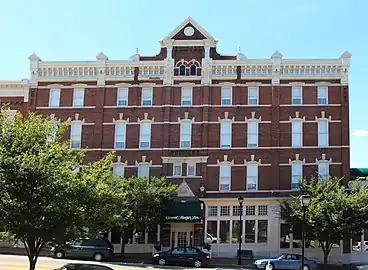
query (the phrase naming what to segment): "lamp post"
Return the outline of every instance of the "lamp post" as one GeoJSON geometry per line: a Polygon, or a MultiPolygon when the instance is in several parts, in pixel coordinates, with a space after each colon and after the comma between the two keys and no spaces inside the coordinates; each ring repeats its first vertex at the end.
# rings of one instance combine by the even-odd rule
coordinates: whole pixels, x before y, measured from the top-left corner
{"type": "Polygon", "coordinates": [[[243,197],[239,196],[238,198],[239,208],[239,227],[238,240],[239,244],[238,255],[238,265],[240,265],[242,264],[241,253],[242,235],[242,223],[243,205],[243,201],[244,201],[243,197]]]}
{"type": "Polygon", "coordinates": [[[301,205],[303,213],[302,228],[302,254],[301,265],[301,269],[304,270],[304,263],[305,245],[305,229],[306,217],[306,213],[311,197],[308,195],[301,195],[299,198],[301,205]]]}

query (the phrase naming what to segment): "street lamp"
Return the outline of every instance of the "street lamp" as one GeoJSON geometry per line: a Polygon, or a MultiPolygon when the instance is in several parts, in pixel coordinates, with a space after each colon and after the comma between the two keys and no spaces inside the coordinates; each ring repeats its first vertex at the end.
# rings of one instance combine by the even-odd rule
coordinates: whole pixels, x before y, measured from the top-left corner
{"type": "Polygon", "coordinates": [[[301,195],[299,198],[301,205],[303,213],[302,228],[302,254],[301,269],[304,270],[304,263],[305,245],[305,231],[306,215],[306,211],[310,202],[311,198],[311,196],[307,195],[301,195]]]}
{"type": "Polygon", "coordinates": [[[241,258],[241,254],[242,234],[242,223],[243,205],[243,201],[244,201],[243,197],[239,196],[238,198],[239,208],[239,227],[238,240],[239,244],[238,255],[238,265],[241,265],[242,263],[241,258]]]}

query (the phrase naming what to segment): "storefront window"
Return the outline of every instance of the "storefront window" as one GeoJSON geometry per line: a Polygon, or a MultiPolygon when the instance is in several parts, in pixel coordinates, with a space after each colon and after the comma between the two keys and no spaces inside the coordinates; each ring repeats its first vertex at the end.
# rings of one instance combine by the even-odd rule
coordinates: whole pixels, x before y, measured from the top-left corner
{"type": "Polygon", "coordinates": [[[232,243],[239,243],[239,234],[240,226],[240,222],[239,220],[236,220],[232,221],[232,243]]]}
{"type": "Polygon", "coordinates": [[[217,221],[207,221],[207,243],[216,243],[217,241],[217,221]]]}
{"type": "Polygon", "coordinates": [[[268,220],[258,220],[258,233],[257,242],[260,243],[265,243],[267,242],[268,228],[268,220]]]}
{"type": "Polygon", "coordinates": [[[245,243],[254,243],[255,241],[255,220],[245,220],[245,243]]]}
{"type": "Polygon", "coordinates": [[[302,239],[301,226],[293,226],[292,230],[293,234],[293,248],[301,248],[302,246],[302,239]]]}
{"type": "Polygon", "coordinates": [[[119,228],[113,228],[111,231],[111,243],[114,244],[120,244],[121,242],[121,236],[119,228]]]}
{"type": "Polygon", "coordinates": [[[157,230],[155,231],[149,231],[148,234],[148,244],[156,244],[158,242],[157,237],[157,230]]]}
{"type": "Polygon", "coordinates": [[[288,224],[280,224],[280,248],[290,248],[290,225],[288,224]]]}
{"type": "Polygon", "coordinates": [[[230,222],[229,220],[223,221],[225,220],[221,220],[220,223],[220,243],[230,243],[230,222]]]}

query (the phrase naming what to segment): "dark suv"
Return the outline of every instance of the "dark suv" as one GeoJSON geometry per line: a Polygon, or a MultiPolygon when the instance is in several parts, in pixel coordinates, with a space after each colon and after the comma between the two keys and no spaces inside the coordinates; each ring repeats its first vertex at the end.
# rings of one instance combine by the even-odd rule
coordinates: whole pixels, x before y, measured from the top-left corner
{"type": "Polygon", "coordinates": [[[74,241],[68,242],[64,245],[57,245],[52,248],[51,251],[52,256],[58,258],[69,258],[92,259],[96,261],[108,260],[112,258],[114,254],[114,249],[112,245],[109,240],[99,239],[86,239],[84,240],[74,241]]]}

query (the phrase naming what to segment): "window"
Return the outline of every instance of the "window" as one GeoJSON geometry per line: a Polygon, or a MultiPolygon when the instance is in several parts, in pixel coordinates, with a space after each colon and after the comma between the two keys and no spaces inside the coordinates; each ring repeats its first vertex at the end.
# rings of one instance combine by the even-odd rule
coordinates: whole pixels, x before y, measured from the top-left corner
{"type": "Polygon", "coordinates": [[[328,146],[329,142],[328,142],[329,137],[328,126],[328,120],[322,119],[323,120],[318,120],[318,146],[320,147],[324,147],[328,146]]]}
{"type": "Polygon", "coordinates": [[[232,88],[222,88],[221,91],[221,105],[231,105],[232,103],[232,88]]]}
{"type": "Polygon", "coordinates": [[[187,176],[195,176],[196,174],[196,165],[194,164],[187,163],[187,176]]]}
{"type": "Polygon", "coordinates": [[[318,173],[319,179],[324,180],[328,180],[329,176],[329,162],[323,160],[318,162],[318,173]]]}
{"type": "Polygon", "coordinates": [[[217,216],[218,207],[216,206],[208,206],[208,216],[217,216]]]}
{"type": "Polygon", "coordinates": [[[245,243],[254,243],[255,241],[255,235],[256,231],[255,224],[255,220],[245,220],[245,243]]]}
{"type": "Polygon", "coordinates": [[[268,214],[268,206],[266,205],[259,205],[258,208],[258,215],[261,216],[267,216],[268,214]]]}
{"type": "Polygon", "coordinates": [[[197,74],[197,69],[195,65],[191,65],[190,68],[190,76],[196,76],[197,74]]]}
{"type": "Polygon", "coordinates": [[[60,105],[60,89],[51,89],[50,92],[49,107],[59,107],[60,105]]]}
{"type": "Polygon", "coordinates": [[[220,226],[219,231],[220,235],[219,243],[230,243],[230,220],[221,220],[220,222],[220,226]]]}
{"type": "Polygon", "coordinates": [[[258,105],[258,88],[256,87],[249,87],[248,90],[248,105],[258,105]]]}
{"type": "Polygon", "coordinates": [[[178,163],[179,164],[174,163],[173,166],[173,175],[174,177],[178,177],[182,176],[182,164],[178,163]]]}
{"type": "Polygon", "coordinates": [[[83,107],[84,105],[84,89],[74,89],[73,103],[73,107],[83,107]]]}
{"type": "Polygon", "coordinates": [[[242,215],[242,211],[243,212],[241,207],[239,205],[237,206],[233,206],[233,214],[232,212],[233,216],[238,216],[242,215]]]}
{"type": "Polygon", "coordinates": [[[302,129],[303,127],[302,120],[296,119],[297,120],[292,120],[292,147],[301,147],[302,145],[302,129]]]}
{"type": "Polygon", "coordinates": [[[302,88],[300,87],[292,87],[292,104],[294,105],[298,105],[302,104],[302,88]]]}
{"type": "Polygon", "coordinates": [[[302,180],[302,162],[298,161],[297,162],[293,162],[291,168],[292,180],[291,184],[291,188],[294,190],[298,190],[299,188],[300,183],[302,180]]]}
{"type": "Polygon", "coordinates": [[[231,147],[232,128],[232,123],[229,121],[223,120],[222,122],[221,120],[220,133],[220,147],[222,148],[226,148],[231,147]]]}
{"type": "Polygon", "coordinates": [[[150,148],[151,134],[151,123],[149,122],[144,122],[140,124],[140,148],[150,148]]]}
{"type": "Polygon", "coordinates": [[[268,227],[268,220],[258,220],[258,225],[257,242],[260,243],[267,243],[268,227]]]}
{"type": "Polygon", "coordinates": [[[116,122],[115,127],[115,149],[123,149],[125,148],[126,134],[126,123],[124,122],[116,122]]]}
{"type": "Polygon", "coordinates": [[[82,122],[72,122],[71,127],[71,148],[78,149],[82,148],[81,147],[81,143],[82,127],[82,122]]]}
{"type": "Polygon", "coordinates": [[[323,105],[328,104],[328,88],[326,87],[318,87],[318,104],[323,105]]]}
{"type": "Polygon", "coordinates": [[[254,205],[246,205],[246,215],[249,216],[255,216],[256,212],[256,206],[254,205]]]}
{"type": "Polygon", "coordinates": [[[185,76],[186,74],[186,68],[184,64],[182,64],[181,66],[180,64],[179,71],[179,76],[185,76]]]}
{"type": "Polygon", "coordinates": [[[151,106],[153,103],[153,89],[145,88],[143,89],[142,90],[142,106],[151,106]]]}
{"type": "Polygon", "coordinates": [[[230,206],[220,206],[220,216],[229,216],[230,214],[230,206]]]}
{"type": "Polygon", "coordinates": [[[128,106],[128,89],[123,89],[119,88],[117,94],[117,106],[128,106]]]}
{"type": "Polygon", "coordinates": [[[248,191],[254,191],[258,189],[258,165],[256,164],[247,164],[247,178],[246,183],[247,183],[246,187],[248,191]]]}
{"type": "Polygon", "coordinates": [[[231,164],[229,163],[223,163],[221,164],[220,165],[220,191],[230,191],[231,172],[231,164]]]}
{"type": "Polygon", "coordinates": [[[247,125],[247,146],[250,147],[258,147],[258,121],[249,121],[247,125]]]}
{"type": "Polygon", "coordinates": [[[192,89],[190,88],[182,88],[181,93],[181,105],[192,105],[192,89]]]}
{"type": "Polygon", "coordinates": [[[239,242],[239,238],[240,239],[242,238],[238,237],[242,235],[242,233],[240,233],[241,227],[240,225],[240,221],[238,220],[232,220],[232,238],[231,242],[234,244],[239,242]]]}
{"type": "Polygon", "coordinates": [[[138,177],[149,177],[149,164],[147,163],[139,163],[138,166],[138,177]]]}
{"type": "Polygon", "coordinates": [[[180,125],[180,148],[190,148],[191,146],[191,137],[192,123],[188,121],[182,121],[180,125]]]}
{"type": "Polygon", "coordinates": [[[114,164],[113,167],[113,172],[114,176],[123,177],[124,177],[124,168],[123,164],[114,164]]]}

